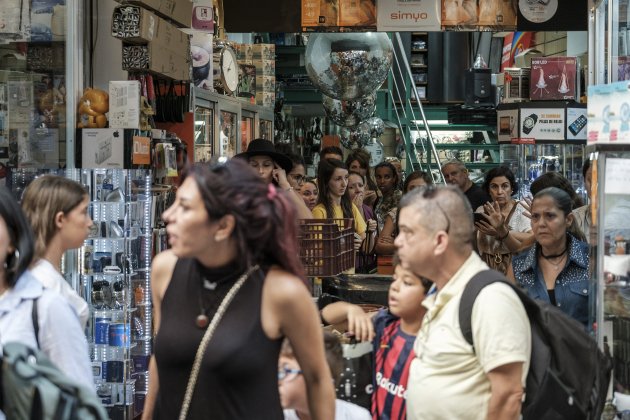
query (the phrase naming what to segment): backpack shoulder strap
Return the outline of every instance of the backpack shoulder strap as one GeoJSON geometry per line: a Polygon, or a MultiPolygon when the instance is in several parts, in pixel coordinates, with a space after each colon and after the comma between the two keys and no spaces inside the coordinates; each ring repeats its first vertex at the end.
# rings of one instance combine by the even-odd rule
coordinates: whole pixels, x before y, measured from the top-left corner
{"type": "Polygon", "coordinates": [[[473,305],[478,295],[485,286],[497,282],[506,282],[505,276],[499,272],[494,270],[483,270],[472,277],[464,289],[461,299],[459,309],[459,321],[461,330],[464,337],[468,343],[474,346],[471,321],[473,305]]]}
{"type": "Polygon", "coordinates": [[[38,298],[34,298],[36,299],[33,299],[32,310],[32,322],[33,324],[35,337],[38,349],[40,348],[39,333],[38,311],[38,298]]]}

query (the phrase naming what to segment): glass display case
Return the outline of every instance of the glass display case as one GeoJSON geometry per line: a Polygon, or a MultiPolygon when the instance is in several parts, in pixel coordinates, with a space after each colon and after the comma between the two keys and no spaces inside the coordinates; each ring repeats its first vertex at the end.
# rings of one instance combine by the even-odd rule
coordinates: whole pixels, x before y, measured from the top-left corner
{"type": "Polygon", "coordinates": [[[89,210],[94,223],[92,231],[79,251],[75,269],[71,271],[79,278],[77,282],[80,293],[89,304],[91,314],[87,330],[97,394],[113,419],[133,418],[142,412],[148,384],[148,368],[152,347],[152,312],[150,288],[150,268],[152,252],[151,171],[146,170],[85,169],[76,171],[75,180],[83,184],[90,191],[91,201],[89,210]]]}
{"type": "Polygon", "coordinates": [[[268,120],[261,117],[259,120],[259,138],[267,139],[268,140],[273,141],[273,120],[271,119],[268,120]]]}
{"type": "Polygon", "coordinates": [[[241,143],[240,150],[245,151],[250,142],[255,138],[255,120],[256,114],[250,111],[242,110],[241,115],[241,143]]]}
{"type": "Polygon", "coordinates": [[[194,136],[193,145],[195,161],[207,161],[212,157],[229,158],[245,150],[250,141],[257,138],[273,139],[273,109],[264,107],[246,102],[240,98],[235,98],[193,87],[194,128],[194,136]]]}
{"type": "Polygon", "coordinates": [[[597,334],[600,345],[612,354],[614,362],[613,369],[614,382],[613,391],[630,394],[630,219],[630,144],[624,145],[605,145],[589,146],[590,155],[593,161],[593,185],[591,209],[592,219],[591,235],[597,238],[591,253],[591,261],[594,266],[593,275],[593,282],[597,289],[595,307],[595,317],[598,327],[597,334]]]}
{"type": "Polygon", "coordinates": [[[75,74],[82,64],[79,44],[81,27],[78,23],[82,4],[74,0],[53,0],[42,2],[14,0],[2,1],[0,12],[0,184],[5,184],[7,174],[14,169],[58,169],[64,167],[73,167],[74,136],[76,101],[80,96],[82,78],[75,74]]]}
{"type": "Polygon", "coordinates": [[[584,153],[585,145],[572,143],[558,143],[554,144],[500,144],[500,162],[510,168],[515,175],[519,187],[518,198],[530,197],[530,185],[539,176],[548,172],[559,172],[569,180],[577,193],[586,199],[586,193],[582,176],[582,168],[585,157],[584,153]]]}
{"type": "Polygon", "coordinates": [[[215,112],[214,107],[203,106],[196,106],[194,113],[194,162],[208,162],[214,154],[214,116],[215,112]]]}

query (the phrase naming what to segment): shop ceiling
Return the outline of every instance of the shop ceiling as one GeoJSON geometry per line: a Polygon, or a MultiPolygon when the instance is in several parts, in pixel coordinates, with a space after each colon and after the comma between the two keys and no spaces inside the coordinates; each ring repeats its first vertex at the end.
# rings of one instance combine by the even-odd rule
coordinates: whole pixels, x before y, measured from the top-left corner
{"type": "MultiPolygon", "coordinates": [[[[301,32],[301,0],[268,0],[264,1],[248,0],[223,0],[225,26],[226,32],[237,33],[264,32],[301,32]]],[[[553,18],[543,23],[532,23],[519,16],[517,28],[518,31],[586,31],[588,27],[588,0],[558,0],[558,9],[553,18]]],[[[379,0],[383,1],[394,1],[392,0],[379,0]]]]}

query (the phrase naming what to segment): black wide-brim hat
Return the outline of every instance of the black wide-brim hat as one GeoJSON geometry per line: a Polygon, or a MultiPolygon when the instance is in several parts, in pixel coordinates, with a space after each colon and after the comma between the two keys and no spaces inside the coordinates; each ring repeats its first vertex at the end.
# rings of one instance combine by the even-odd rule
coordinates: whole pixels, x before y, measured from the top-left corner
{"type": "Polygon", "coordinates": [[[253,156],[270,156],[279,166],[285,170],[287,174],[291,171],[293,164],[291,160],[286,155],[276,152],[274,144],[268,140],[259,138],[261,139],[253,139],[249,144],[246,151],[238,154],[233,157],[247,160],[253,156]]]}

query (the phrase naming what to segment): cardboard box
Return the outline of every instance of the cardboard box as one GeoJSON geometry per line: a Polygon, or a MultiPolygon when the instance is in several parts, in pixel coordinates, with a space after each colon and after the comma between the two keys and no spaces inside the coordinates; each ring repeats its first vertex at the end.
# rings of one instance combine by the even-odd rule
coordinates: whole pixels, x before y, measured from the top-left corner
{"type": "Polygon", "coordinates": [[[182,52],[176,52],[168,48],[156,47],[154,43],[151,43],[145,46],[133,45],[123,45],[122,54],[122,66],[123,70],[132,71],[144,71],[148,70],[154,73],[176,80],[190,80],[190,54],[183,55],[182,52]]]}
{"type": "Polygon", "coordinates": [[[252,44],[251,47],[252,55],[252,59],[257,60],[257,59],[268,60],[275,60],[275,44],[252,44]]]}
{"type": "Polygon", "coordinates": [[[576,57],[536,57],[531,59],[530,96],[530,100],[579,100],[578,61],[576,57]]]}
{"type": "Polygon", "coordinates": [[[190,55],[190,36],[168,22],[162,19],[159,19],[154,38],[151,42],[155,48],[163,49],[168,49],[181,55],[190,55]]]}
{"type": "Polygon", "coordinates": [[[240,44],[239,42],[239,44],[235,44],[235,53],[236,51],[238,61],[245,60],[250,61],[253,59],[252,44],[248,44],[244,43],[240,44]]]}
{"type": "Polygon", "coordinates": [[[157,14],[164,18],[172,21],[177,25],[181,27],[190,27],[192,23],[192,17],[193,3],[189,0],[132,0],[128,1],[116,0],[120,3],[130,3],[144,6],[150,9],[157,14]]]}
{"type": "Polygon", "coordinates": [[[110,128],[131,128],[140,129],[140,81],[109,81],[109,114],[108,116],[110,128]]]}
{"type": "Polygon", "coordinates": [[[273,108],[275,104],[275,92],[263,92],[257,91],[256,94],[256,103],[259,105],[270,108],[273,108]]]}
{"type": "Polygon", "coordinates": [[[257,68],[256,72],[257,76],[275,76],[275,60],[268,60],[258,59],[251,62],[257,68]]]}
{"type": "Polygon", "coordinates": [[[139,6],[124,5],[115,7],[112,16],[111,31],[111,35],[116,38],[132,43],[147,43],[153,40],[158,26],[158,21],[163,20],[153,13],[139,6]]]}
{"type": "Polygon", "coordinates": [[[124,129],[104,128],[102,129],[85,129],[81,130],[81,168],[111,168],[124,169],[124,129]]]}
{"type": "Polygon", "coordinates": [[[262,76],[256,75],[256,91],[263,92],[275,92],[275,76],[262,76]]]}

